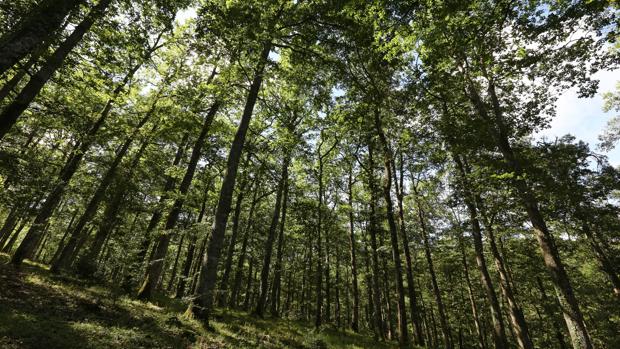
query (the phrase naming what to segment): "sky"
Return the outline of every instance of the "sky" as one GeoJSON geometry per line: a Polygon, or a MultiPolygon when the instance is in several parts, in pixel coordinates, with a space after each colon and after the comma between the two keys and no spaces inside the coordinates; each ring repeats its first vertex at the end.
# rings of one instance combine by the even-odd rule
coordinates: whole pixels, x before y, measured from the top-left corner
{"type": "Polygon", "coordinates": [[[613,110],[607,113],[603,112],[603,93],[615,91],[616,84],[620,79],[620,70],[602,71],[594,75],[594,78],[600,80],[598,94],[592,98],[577,98],[576,89],[571,89],[563,93],[556,102],[557,114],[550,124],[550,128],[544,130],[536,135],[537,138],[546,137],[549,141],[567,134],[571,134],[577,138],[589,144],[591,149],[598,153],[608,156],[610,164],[616,167],[620,166],[620,145],[609,152],[602,152],[596,147],[599,142],[598,137],[604,130],[608,120],[616,115],[613,110]]]}
{"type": "MultiPolygon", "coordinates": [[[[576,89],[568,90],[561,95],[556,102],[557,114],[550,124],[550,128],[544,130],[535,135],[536,139],[547,138],[549,141],[567,134],[571,134],[577,138],[589,144],[591,149],[608,157],[610,163],[615,167],[620,166],[620,145],[609,152],[602,152],[595,146],[599,143],[598,137],[603,131],[608,121],[615,115],[613,110],[607,113],[603,112],[603,101],[602,94],[606,92],[615,91],[616,84],[620,79],[620,70],[602,71],[593,76],[600,81],[599,88],[597,95],[592,98],[577,98],[576,89]]],[[[176,18],[181,24],[191,18],[196,18],[196,8],[189,8],[178,13],[176,18]]]]}

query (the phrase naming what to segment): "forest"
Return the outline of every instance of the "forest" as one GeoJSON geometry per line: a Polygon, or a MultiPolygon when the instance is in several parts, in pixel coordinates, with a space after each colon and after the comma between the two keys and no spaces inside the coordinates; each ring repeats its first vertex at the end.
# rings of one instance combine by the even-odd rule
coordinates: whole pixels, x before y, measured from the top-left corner
{"type": "Polygon", "coordinates": [[[601,91],[598,76],[620,69],[619,2],[607,0],[0,0],[0,347],[11,349],[62,348],[343,348],[620,349],[620,163],[606,156],[620,141],[620,116],[610,116],[595,145],[569,134],[553,138],[538,136],[558,116],[557,99],[568,90],[584,100],[603,94],[606,112],[620,112],[620,90],[601,91]]]}

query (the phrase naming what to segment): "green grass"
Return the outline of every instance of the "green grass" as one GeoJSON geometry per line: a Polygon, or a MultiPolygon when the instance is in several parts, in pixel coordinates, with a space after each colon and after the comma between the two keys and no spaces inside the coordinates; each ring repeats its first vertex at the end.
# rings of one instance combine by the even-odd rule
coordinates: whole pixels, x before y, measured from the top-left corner
{"type": "Polygon", "coordinates": [[[185,318],[182,314],[186,306],[177,300],[159,297],[158,304],[144,303],[111,291],[105,287],[78,279],[50,274],[45,266],[27,263],[18,270],[7,264],[7,255],[0,255],[0,348],[14,349],[129,348],[185,348],[206,349],[229,348],[302,348],[312,349],[331,348],[396,348],[396,342],[377,343],[367,336],[325,328],[318,331],[301,322],[278,319],[259,319],[238,311],[223,311],[216,313],[212,331],[207,331],[198,321],[185,318]]]}

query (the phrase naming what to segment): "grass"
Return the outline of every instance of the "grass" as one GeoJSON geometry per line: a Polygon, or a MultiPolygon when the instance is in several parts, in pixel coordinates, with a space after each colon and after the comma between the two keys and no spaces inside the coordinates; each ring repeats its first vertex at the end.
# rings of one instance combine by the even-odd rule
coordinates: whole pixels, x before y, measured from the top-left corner
{"type": "Polygon", "coordinates": [[[259,319],[242,312],[226,310],[217,313],[212,324],[214,330],[208,331],[197,321],[183,317],[184,303],[168,298],[158,298],[157,304],[141,302],[114,292],[108,288],[79,279],[50,274],[45,266],[26,262],[18,271],[6,263],[8,259],[6,255],[0,255],[0,348],[14,349],[131,348],[183,348],[206,349],[229,348],[288,348],[311,349],[336,348],[397,348],[394,342],[376,343],[370,337],[346,331],[324,328],[318,331],[304,323],[280,319],[259,319]]]}

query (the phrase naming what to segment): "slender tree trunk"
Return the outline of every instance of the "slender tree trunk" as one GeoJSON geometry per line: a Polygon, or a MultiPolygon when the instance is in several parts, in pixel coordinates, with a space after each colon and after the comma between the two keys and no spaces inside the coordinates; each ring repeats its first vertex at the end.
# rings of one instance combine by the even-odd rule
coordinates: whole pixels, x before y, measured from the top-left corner
{"type": "Polygon", "coordinates": [[[18,222],[18,211],[16,208],[12,208],[5,219],[4,223],[0,229],[0,247],[5,243],[8,238],[18,222]]]}
{"type": "Polygon", "coordinates": [[[50,264],[55,262],[57,258],[58,258],[69,232],[70,232],[76,217],[77,217],[78,212],[77,208],[73,214],[58,245],[55,252],[50,261],[50,264]]]}
{"type": "Polygon", "coordinates": [[[194,255],[197,240],[197,236],[195,234],[191,234],[188,248],[185,260],[182,267],[181,274],[179,277],[179,282],[178,282],[174,298],[180,298],[184,296],[187,279],[189,275],[194,255]]]}
{"type": "Polygon", "coordinates": [[[45,41],[49,40],[52,35],[60,30],[65,18],[84,1],[82,0],[44,0],[37,5],[33,6],[32,10],[18,23],[12,29],[0,37],[0,76],[28,55],[34,53],[45,41]]]}
{"type": "Polygon", "coordinates": [[[212,231],[208,245],[206,257],[203,261],[203,266],[199,278],[197,298],[190,305],[188,311],[193,312],[208,325],[209,317],[213,307],[213,293],[217,279],[217,271],[229,213],[231,205],[231,201],[236,179],[238,167],[241,157],[246,135],[263,78],[264,69],[271,49],[271,42],[264,44],[255,72],[242,116],[229,153],[225,175],[223,179],[212,231]]]}
{"type": "MultiPolygon", "coordinates": [[[[162,195],[159,200],[158,205],[152,215],[140,245],[134,264],[136,264],[136,269],[140,269],[140,266],[144,261],[151,241],[150,236],[157,227],[163,215],[162,209],[169,197],[170,192],[175,188],[175,178],[171,176],[167,176],[164,186],[162,195]]],[[[172,165],[174,167],[178,166],[181,162],[184,156],[189,136],[189,134],[185,133],[177,149],[172,165]]]]}
{"type": "Polygon", "coordinates": [[[582,219],[582,230],[599,263],[602,270],[608,278],[612,286],[614,295],[620,299],[620,279],[613,264],[593,234],[589,224],[585,219],[582,219]]]}
{"type": "Polygon", "coordinates": [[[473,316],[475,328],[478,340],[478,344],[480,349],[486,349],[485,339],[478,311],[478,307],[475,299],[470,277],[468,264],[465,251],[465,246],[463,242],[464,238],[461,233],[459,236],[459,243],[461,251],[461,259],[463,267],[464,272],[464,276],[466,283],[468,291],[469,298],[473,316]]]}
{"type": "Polygon", "coordinates": [[[376,205],[378,200],[377,197],[377,191],[374,175],[374,166],[373,147],[369,139],[368,150],[368,186],[371,194],[369,223],[370,239],[372,258],[372,297],[374,308],[374,317],[376,330],[382,340],[384,339],[385,332],[382,323],[381,298],[379,288],[379,263],[378,256],[377,233],[377,222],[376,205]]]}
{"type": "Polygon", "coordinates": [[[340,249],[336,249],[336,256],[335,271],[336,275],[335,284],[335,311],[336,325],[339,330],[341,327],[341,314],[340,291],[340,282],[341,284],[340,275],[340,249]]]}
{"type": "Polygon", "coordinates": [[[545,265],[551,276],[559,298],[565,321],[571,337],[574,349],[592,349],[593,346],[576,297],[569,278],[562,262],[553,236],[547,227],[545,219],[539,209],[539,204],[524,176],[523,168],[510,143],[507,128],[504,122],[503,112],[498,99],[493,81],[489,80],[488,91],[490,97],[494,117],[490,117],[487,111],[487,107],[474,86],[473,82],[470,82],[470,96],[474,105],[482,119],[489,121],[492,135],[509,169],[514,175],[513,183],[525,208],[542,252],[545,265]]]}
{"type": "MultiPolygon", "coordinates": [[[[289,187],[288,176],[288,165],[284,174],[284,170],[283,172],[284,189],[283,190],[282,206],[281,210],[282,214],[280,222],[280,229],[277,244],[277,248],[276,263],[274,269],[274,278],[271,297],[271,307],[270,312],[273,317],[278,317],[280,312],[281,280],[283,261],[284,239],[284,235],[288,202],[289,187]]],[[[289,158],[287,154],[287,162],[289,158]]]]}
{"type": "Polygon", "coordinates": [[[421,203],[418,201],[417,208],[425,252],[428,266],[431,277],[432,288],[436,301],[439,314],[440,326],[444,340],[444,347],[447,349],[453,348],[450,330],[445,309],[438,284],[433,262],[424,214],[422,208],[420,207],[421,203]]]}
{"type": "Polygon", "coordinates": [[[24,219],[19,227],[15,230],[6,244],[2,248],[2,252],[7,253],[8,253],[12,250],[13,246],[15,243],[21,232],[24,228],[26,224],[26,219],[24,219]]]}
{"type": "MultiPolygon", "coordinates": [[[[385,306],[385,312],[384,310],[385,317],[383,320],[383,327],[388,339],[393,341],[396,337],[396,328],[394,322],[393,310],[392,305],[392,300],[393,294],[392,294],[388,277],[389,272],[387,265],[387,258],[383,253],[381,256],[383,284],[383,299],[385,306]]],[[[383,238],[381,238],[380,241],[380,246],[386,246],[383,238]]],[[[379,235],[383,237],[383,234],[379,235]]]]}
{"type": "Polygon", "coordinates": [[[255,279],[255,275],[253,272],[254,261],[253,258],[250,258],[249,263],[249,267],[246,286],[245,294],[245,298],[243,306],[243,310],[247,311],[249,309],[252,289],[253,280],[255,279]]]}
{"type": "Polygon", "coordinates": [[[180,256],[185,238],[185,234],[184,233],[181,237],[177,251],[174,261],[172,269],[172,273],[170,279],[169,279],[166,291],[171,292],[173,288],[177,273],[177,268],[180,256]]]}
{"type": "Polygon", "coordinates": [[[280,209],[282,204],[282,200],[286,179],[288,176],[288,171],[289,159],[287,155],[283,162],[280,181],[279,179],[273,215],[266,242],[263,258],[263,265],[261,270],[260,285],[260,291],[256,308],[254,312],[257,315],[262,318],[263,317],[268,295],[268,283],[270,268],[272,254],[280,217],[280,209]]]}
{"type": "MultiPolygon", "coordinates": [[[[84,35],[92,26],[105,12],[112,0],[100,0],[99,2],[74,29],[73,31],[46,61],[39,70],[31,78],[28,83],[16,97],[11,104],[6,107],[0,115],[0,141],[16,122],[19,117],[28,107],[46,83],[61,66],[68,55],[72,50],[81,40],[84,35]]],[[[5,71],[7,67],[12,66],[15,58],[2,62],[2,56],[0,56],[0,72],[5,71]]],[[[81,0],[62,0],[61,3],[67,3],[67,13],[81,2],[81,0]]],[[[0,48],[1,55],[14,53],[15,51],[11,49],[9,44],[9,47],[0,48]]],[[[37,40],[36,44],[31,46],[36,47],[41,41],[45,39],[50,31],[46,28],[44,36],[41,40],[37,40]]],[[[46,3],[55,8],[58,1],[47,0],[46,3]]],[[[65,15],[59,19],[52,22],[59,22],[51,26],[59,27],[65,15]]],[[[38,27],[39,23],[32,25],[32,27],[38,27]]],[[[48,18],[47,12],[43,17],[48,18]]]]}
{"type": "Polygon", "coordinates": [[[42,47],[37,48],[27,61],[21,66],[19,68],[11,78],[11,79],[4,84],[0,90],[0,102],[4,101],[10,94],[15,89],[25,76],[30,74],[30,69],[37,63],[39,59],[48,48],[52,42],[50,40],[46,40],[41,46],[42,47]]]}
{"type": "Polygon", "coordinates": [[[63,269],[69,268],[73,261],[71,256],[80,252],[77,248],[77,243],[80,239],[84,228],[90,221],[96,213],[102,200],[104,199],[106,191],[113,180],[116,174],[117,169],[130,147],[139,131],[149,119],[151,115],[150,113],[144,116],[135,128],[132,134],[129,136],[118,150],[112,163],[102,178],[99,184],[81,216],[78,220],[76,225],[73,227],[66,245],[63,248],[57,260],[51,266],[50,271],[56,273],[63,269]]]}
{"type": "Polygon", "coordinates": [[[404,208],[403,204],[404,192],[404,162],[402,157],[402,153],[400,153],[400,169],[399,173],[400,181],[396,179],[396,165],[393,166],[394,176],[394,181],[396,190],[399,213],[400,232],[404,247],[406,266],[406,273],[408,288],[408,295],[410,302],[410,308],[412,320],[414,327],[414,340],[416,344],[424,346],[424,338],[422,332],[420,310],[417,303],[417,299],[415,287],[415,282],[413,276],[413,267],[411,255],[409,238],[406,230],[406,226],[404,216],[404,208]]]}
{"type": "MultiPolygon", "coordinates": [[[[481,282],[485,289],[491,312],[491,317],[494,329],[493,334],[494,346],[497,348],[508,348],[508,343],[505,331],[505,327],[502,316],[501,309],[488,269],[484,253],[481,229],[476,207],[475,207],[473,195],[469,189],[469,184],[466,178],[466,173],[462,161],[458,155],[454,155],[453,158],[458,167],[461,179],[464,200],[468,210],[472,227],[472,233],[477,265],[480,272],[481,282]]],[[[526,332],[524,332],[525,340],[519,343],[527,346],[524,348],[532,348],[527,343],[531,344],[526,332]]]]}
{"type": "Polygon", "coordinates": [[[383,150],[384,160],[384,168],[383,189],[384,199],[386,203],[387,216],[390,234],[390,238],[392,247],[392,255],[395,267],[395,275],[398,297],[398,307],[399,343],[402,347],[408,345],[409,339],[406,310],[404,284],[403,286],[402,265],[400,255],[398,239],[398,235],[391,192],[392,188],[392,153],[389,147],[389,144],[384,133],[380,113],[381,112],[377,109],[374,116],[375,126],[383,150]]]}
{"type": "Polygon", "coordinates": [[[564,340],[564,336],[561,329],[561,325],[554,315],[556,314],[557,310],[553,308],[552,302],[547,295],[541,278],[538,275],[536,278],[538,288],[541,295],[542,304],[544,309],[552,324],[554,330],[554,334],[556,338],[558,344],[561,349],[566,349],[568,348],[564,340]]]}
{"type": "MultiPolygon", "coordinates": [[[[243,267],[244,266],[247,253],[247,248],[248,242],[252,229],[253,223],[253,219],[255,208],[258,202],[258,186],[256,186],[254,190],[252,202],[250,208],[248,215],[248,219],[245,226],[243,239],[239,257],[238,256],[235,275],[229,303],[231,306],[236,307],[238,302],[237,300],[241,286],[243,267]]],[[[255,182],[258,183],[258,180],[255,182]]]]}
{"type": "Polygon", "coordinates": [[[323,158],[320,153],[320,146],[319,149],[319,166],[318,181],[319,189],[318,193],[317,218],[317,260],[316,283],[316,303],[315,324],[315,328],[319,328],[322,323],[323,319],[322,309],[323,305],[323,270],[322,231],[322,217],[323,195],[323,158]]]}
{"type": "Polygon", "coordinates": [[[201,156],[203,146],[207,135],[215,116],[219,109],[220,103],[216,100],[211,107],[204,120],[201,131],[194,144],[191,156],[185,174],[179,187],[179,192],[180,196],[176,198],[168,215],[163,234],[160,235],[156,243],[156,250],[149,262],[144,281],[137,295],[138,299],[146,300],[151,298],[154,290],[161,277],[163,266],[163,261],[165,260],[171,236],[171,230],[175,228],[177,221],[182,209],[186,195],[191,185],[198,162],[201,156]]]}
{"type": "MultiPolygon", "coordinates": [[[[108,241],[118,221],[118,215],[121,211],[126,194],[126,185],[133,177],[134,170],[136,169],[141,158],[149,143],[148,139],[142,143],[140,148],[134,157],[128,169],[123,178],[116,176],[117,180],[117,184],[111,197],[107,203],[104,211],[103,218],[93,240],[83,258],[80,259],[78,268],[84,271],[91,272],[95,270],[96,262],[97,257],[100,255],[106,241],[108,241]]],[[[155,131],[156,126],[154,126],[151,132],[155,131]]]]}
{"type": "MultiPolygon", "coordinates": [[[[84,156],[94,141],[94,137],[106,120],[109,115],[115,100],[121,93],[132,77],[141,65],[139,64],[132,68],[113,92],[111,97],[106,104],[100,113],[98,118],[93,124],[82,141],[77,143],[61,171],[58,179],[52,190],[47,196],[44,202],[38,212],[32,225],[26,235],[13,255],[10,262],[19,267],[24,258],[32,254],[33,249],[40,238],[44,227],[58,205],[64,193],[66,187],[79,167],[84,156]]],[[[102,0],[102,3],[107,1],[111,0],[102,0]]]]}
{"type": "Polygon", "coordinates": [[[228,285],[231,271],[235,247],[237,241],[239,222],[245,191],[246,181],[242,180],[240,184],[239,191],[237,195],[234,209],[232,230],[228,246],[222,279],[220,283],[219,296],[218,304],[223,307],[226,306],[228,285]]]}
{"type": "Polygon", "coordinates": [[[351,327],[354,332],[359,332],[359,313],[360,301],[358,283],[358,276],[356,254],[356,241],[354,225],[353,202],[353,164],[350,165],[348,179],[348,194],[349,216],[349,229],[350,237],[349,235],[351,265],[352,283],[353,303],[353,310],[352,314],[351,327]]]}

